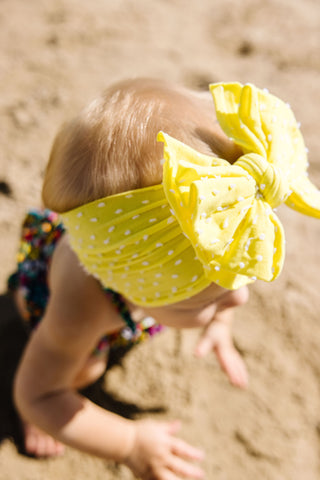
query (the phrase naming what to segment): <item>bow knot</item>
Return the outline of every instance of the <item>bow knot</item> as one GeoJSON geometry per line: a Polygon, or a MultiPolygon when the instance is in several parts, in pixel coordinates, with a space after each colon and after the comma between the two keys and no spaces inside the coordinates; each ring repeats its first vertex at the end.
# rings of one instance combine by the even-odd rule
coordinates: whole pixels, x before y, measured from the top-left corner
{"type": "Polygon", "coordinates": [[[281,170],[280,168],[270,163],[260,155],[253,153],[241,156],[234,164],[246,170],[250,176],[254,179],[257,185],[257,198],[262,198],[273,208],[275,208],[284,202],[287,198],[290,192],[289,184],[285,174],[281,170]]]}

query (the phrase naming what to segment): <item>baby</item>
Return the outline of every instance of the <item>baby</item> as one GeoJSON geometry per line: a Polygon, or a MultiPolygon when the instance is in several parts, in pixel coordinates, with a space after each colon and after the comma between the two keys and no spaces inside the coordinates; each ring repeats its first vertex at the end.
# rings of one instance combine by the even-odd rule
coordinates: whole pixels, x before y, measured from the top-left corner
{"type": "Polygon", "coordinates": [[[203,452],[177,437],[180,421],[126,420],[95,405],[76,391],[95,381],[105,370],[109,349],[126,342],[135,343],[160,331],[163,325],[179,328],[202,328],[202,334],[195,350],[196,355],[203,356],[213,350],[232,384],[246,387],[247,375],[245,365],[233,345],[230,329],[234,307],[244,304],[248,298],[247,285],[259,278],[270,282],[280,274],[284,256],[284,233],[272,208],[284,202],[305,213],[320,217],[319,195],[304,173],[307,165],[303,141],[290,109],[273,96],[250,85],[222,84],[211,86],[214,103],[208,94],[198,93],[160,81],[137,79],[115,84],[60,130],[54,143],[44,179],[43,200],[48,210],[30,212],[24,224],[18,270],[8,281],[20,311],[34,328],[16,375],[14,392],[15,402],[25,426],[26,451],[40,456],[60,454],[65,444],[94,455],[126,464],[138,478],[146,479],[203,478],[204,472],[194,463],[203,459],[203,452]]]}

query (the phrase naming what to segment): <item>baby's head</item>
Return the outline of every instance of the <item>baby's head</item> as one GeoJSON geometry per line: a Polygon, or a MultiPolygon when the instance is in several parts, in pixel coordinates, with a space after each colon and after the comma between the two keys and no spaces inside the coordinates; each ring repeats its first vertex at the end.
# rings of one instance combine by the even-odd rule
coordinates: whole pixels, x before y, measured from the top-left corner
{"type": "Polygon", "coordinates": [[[60,213],[105,196],[158,184],[162,181],[163,168],[160,161],[163,157],[163,144],[156,141],[157,133],[161,130],[202,153],[221,156],[233,163],[241,153],[235,145],[222,131],[216,119],[213,101],[209,93],[201,93],[176,86],[163,81],[147,79],[126,80],[112,86],[95,100],[75,118],[64,125],[56,137],[51,153],[45,176],[43,190],[43,199],[45,206],[60,213]]]}
{"type": "Polygon", "coordinates": [[[214,283],[233,291],[258,279],[272,281],[279,275],[284,261],[284,234],[282,225],[272,209],[283,203],[304,213],[320,217],[320,194],[308,179],[306,151],[299,127],[288,105],[268,93],[249,84],[244,86],[238,83],[216,84],[210,86],[218,120],[210,97],[162,82],[147,80],[134,80],[115,85],[60,131],[54,144],[44,183],[43,196],[45,205],[61,214],[69,234],[70,244],[87,270],[101,281],[103,285],[119,292],[138,305],[157,306],[173,303],[192,297],[214,283]]]}

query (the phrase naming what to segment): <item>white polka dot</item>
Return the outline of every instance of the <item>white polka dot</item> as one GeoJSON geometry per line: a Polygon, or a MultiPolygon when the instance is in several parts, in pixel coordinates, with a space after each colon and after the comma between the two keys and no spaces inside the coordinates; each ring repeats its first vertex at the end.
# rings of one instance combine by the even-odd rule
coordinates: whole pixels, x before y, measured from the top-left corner
{"type": "Polygon", "coordinates": [[[239,266],[241,269],[245,267],[245,266],[244,262],[241,262],[240,261],[239,266]]]}
{"type": "Polygon", "coordinates": [[[148,204],[149,202],[149,200],[144,200],[140,203],[144,204],[148,204]]]}
{"type": "Polygon", "coordinates": [[[272,141],[272,135],[270,134],[268,134],[267,139],[268,137],[268,141],[272,141]]]}
{"type": "Polygon", "coordinates": [[[219,242],[219,239],[213,239],[209,242],[212,244],[215,244],[219,242]]]}
{"type": "Polygon", "coordinates": [[[126,230],[124,234],[125,236],[126,234],[126,236],[131,234],[131,230],[126,230]]]}
{"type": "Polygon", "coordinates": [[[120,249],[116,250],[115,253],[119,255],[120,254],[122,253],[120,249]]]}
{"type": "Polygon", "coordinates": [[[158,286],[159,284],[159,282],[153,282],[154,287],[155,286],[158,286]]]}
{"type": "Polygon", "coordinates": [[[93,249],[94,247],[94,246],[90,244],[91,245],[88,245],[89,250],[90,249],[93,249]]]}
{"type": "Polygon", "coordinates": [[[237,199],[238,202],[244,201],[244,197],[243,196],[239,196],[237,199]]]}
{"type": "Polygon", "coordinates": [[[214,267],[216,271],[220,271],[220,266],[217,265],[214,267]]]}
{"type": "Polygon", "coordinates": [[[260,184],[259,187],[262,192],[265,188],[267,186],[264,184],[260,184]]]}
{"type": "Polygon", "coordinates": [[[90,218],[90,221],[93,222],[93,223],[98,221],[99,220],[95,217],[90,218]]]}
{"type": "Polygon", "coordinates": [[[147,261],[143,261],[142,264],[144,266],[148,266],[149,264],[149,262],[147,261]]]}
{"type": "Polygon", "coordinates": [[[108,238],[103,241],[104,244],[108,244],[110,242],[110,238],[108,238]]]}
{"type": "Polygon", "coordinates": [[[145,241],[149,238],[149,235],[144,235],[143,238],[144,242],[145,241]]]}
{"type": "Polygon", "coordinates": [[[202,212],[200,216],[203,218],[206,218],[207,217],[207,213],[203,212],[203,214],[202,212]]]}
{"type": "Polygon", "coordinates": [[[202,200],[200,201],[205,200],[205,196],[203,195],[199,195],[199,200],[202,200]]]}
{"type": "Polygon", "coordinates": [[[252,276],[251,278],[253,281],[257,280],[257,277],[256,276],[252,276]]]}
{"type": "Polygon", "coordinates": [[[95,238],[95,235],[91,235],[90,238],[91,240],[95,240],[96,236],[95,238]]]}
{"type": "Polygon", "coordinates": [[[178,259],[175,263],[176,266],[182,263],[182,260],[180,259],[178,259]]]}
{"type": "Polygon", "coordinates": [[[109,226],[108,232],[110,233],[114,231],[115,230],[115,226],[111,226],[110,228],[109,226]]]}
{"type": "Polygon", "coordinates": [[[192,277],[191,281],[194,282],[198,279],[198,275],[196,275],[192,277]]]}
{"type": "Polygon", "coordinates": [[[155,277],[158,278],[162,277],[162,274],[161,273],[157,273],[156,272],[155,277]]]}
{"type": "Polygon", "coordinates": [[[158,248],[163,246],[163,244],[159,242],[159,243],[156,244],[157,249],[158,248]]]}
{"type": "Polygon", "coordinates": [[[226,229],[229,225],[229,220],[230,219],[226,218],[223,223],[223,228],[226,229]]]}
{"type": "Polygon", "coordinates": [[[124,197],[126,198],[131,198],[134,196],[131,194],[129,194],[124,197]]]}
{"type": "Polygon", "coordinates": [[[133,254],[131,258],[134,259],[138,257],[138,254],[136,253],[134,254],[133,254]]]}
{"type": "Polygon", "coordinates": [[[148,220],[150,221],[148,222],[152,223],[157,221],[157,219],[156,218],[152,218],[148,220]]]}
{"type": "Polygon", "coordinates": [[[169,217],[167,221],[167,224],[170,224],[174,222],[174,217],[169,217]]]}
{"type": "Polygon", "coordinates": [[[169,189],[170,192],[175,194],[175,190],[173,189],[169,189]]]}
{"type": "Polygon", "coordinates": [[[115,212],[115,214],[120,214],[124,211],[121,209],[117,209],[115,212]]]}
{"type": "Polygon", "coordinates": [[[261,240],[265,240],[265,234],[263,233],[259,235],[259,239],[261,240]]]}
{"type": "Polygon", "coordinates": [[[173,293],[176,293],[178,289],[177,288],[176,286],[173,286],[171,290],[172,290],[173,293]]]}
{"type": "Polygon", "coordinates": [[[134,220],[140,217],[140,215],[138,214],[132,217],[133,221],[134,220]]]}
{"type": "Polygon", "coordinates": [[[145,283],[145,282],[144,278],[139,278],[138,281],[140,283],[145,283]]]}
{"type": "Polygon", "coordinates": [[[172,277],[174,279],[178,278],[178,275],[177,274],[173,274],[172,277]]]}
{"type": "Polygon", "coordinates": [[[79,230],[80,226],[78,225],[76,225],[75,228],[77,230],[79,230]]]}
{"type": "Polygon", "coordinates": [[[97,208],[100,208],[105,207],[105,203],[104,202],[100,202],[97,206],[99,207],[97,208]]]}
{"type": "Polygon", "coordinates": [[[168,253],[169,256],[173,254],[174,252],[174,250],[169,250],[168,253]]]}
{"type": "Polygon", "coordinates": [[[78,217],[76,218],[79,218],[83,216],[83,213],[82,212],[78,212],[76,216],[78,217]]]}
{"type": "Polygon", "coordinates": [[[159,298],[161,296],[160,292],[155,292],[155,297],[159,298]]]}
{"type": "Polygon", "coordinates": [[[256,261],[262,261],[263,259],[262,255],[257,255],[256,259],[258,260],[256,261]]]}

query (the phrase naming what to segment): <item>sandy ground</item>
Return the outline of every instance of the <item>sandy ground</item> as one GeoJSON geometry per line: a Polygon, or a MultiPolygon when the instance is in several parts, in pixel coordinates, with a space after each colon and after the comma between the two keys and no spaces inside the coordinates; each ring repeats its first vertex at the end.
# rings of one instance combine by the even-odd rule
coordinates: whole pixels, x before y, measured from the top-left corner
{"type": "MultiPolygon", "coordinates": [[[[291,104],[299,121],[309,150],[310,176],[320,188],[319,110],[320,106],[320,4],[318,0],[226,0],[219,2],[212,0],[185,1],[179,0],[93,0],[32,0],[0,0],[0,115],[0,292],[4,292],[6,277],[13,268],[20,223],[26,207],[39,204],[42,174],[54,134],[64,119],[74,113],[111,82],[125,77],[140,76],[165,77],[193,87],[205,88],[209,82],[238,80],[265,87],[291,104]]],[[[236,342],[246,361],[250,374],[250,386],[245,392],[232,388],[220,370],[213,355],[201,361],[194,359],[192,352],[198,333],[167,331],[150,343],[138,346],[125,357],[122,366],[115,366],[108,374],[103,384],[95,387],[90,394],[98,401],[126,415],[151,416],[155,418],[181,418],[183,422],[181,437],[205,449],[207,478],[214,480],[318,480],[320,476],[320,326],[318,319],[320,250],[318,246],[320,222],[300,215],[285,207],[279,210],[287,235],[287,260],[281,277],[271,285],[256,283],[251,289],[251,302],[238,311],[235,332],[236,342]]],[[[0,298],[0,382],[1,387],[0,480],[113,479],[131,480],[133,475],[126,469],[68,449],[63,458],[39,461],[19,454],[10,436],[18,443],[17,426],[5,393],[10,389],[10,377],[24,340],[15,315],[4,296],[0,298]]]]}

